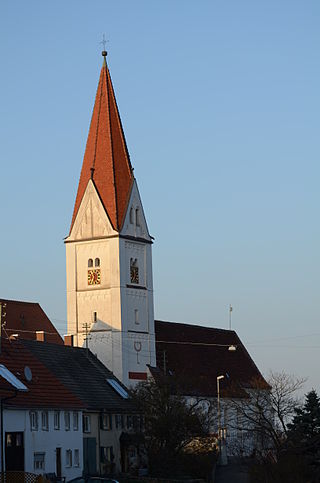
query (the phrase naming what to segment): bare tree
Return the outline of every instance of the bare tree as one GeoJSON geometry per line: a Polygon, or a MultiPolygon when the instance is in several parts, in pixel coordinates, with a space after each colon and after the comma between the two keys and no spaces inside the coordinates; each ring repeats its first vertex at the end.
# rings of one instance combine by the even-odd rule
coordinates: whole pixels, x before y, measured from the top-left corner
{"type": "Polygon", "coordinates": [[[267,383],[263,380],[259,379],[252,381],[250,389],[242,388],[246,390],[241,397],[233,397],[229,399],[228,405],[233,411],[234,417],[229,420],[229,426],[238,432],[247,434],[246,441],[250,451],[263,456],[267,453],[278,455],[282,448],[288,432],[287,426],[294,414],[294,410],[300,404],[297,393],[303,386],[305,379],[295,377],[284,373],[271,372],[267,383]]]}

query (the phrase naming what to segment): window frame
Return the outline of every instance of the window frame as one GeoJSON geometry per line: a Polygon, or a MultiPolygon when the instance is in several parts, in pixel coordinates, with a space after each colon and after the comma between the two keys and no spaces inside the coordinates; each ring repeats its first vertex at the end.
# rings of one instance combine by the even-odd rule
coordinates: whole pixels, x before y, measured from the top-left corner
{"type": "Polygon", "coordinates": [[[54,413],[54,430],[60,430],[60,412],[59,410],[55,410],[54,413]]]}
{"type": "Polygon", "coordinates": [[[33,463],[34,471],[44,471],[45,469],[45,452],[34,452],[33,455],[33,463]],[[40,463],[40,465],[38,468],[35,464],[40,463]],[[39,458],[38,462],[36,459],[37,456],[39,458]],[[41,456],[44,459],[40,459],[41,456]]]}
{"type": "Polygon", "coordinates": [[[91,418],[89,414],[83,414],[83,433],[91,433],[91,418]]]}
{"type": "Polygon", "coordinates": [[[80,467],[80,453],[79,449],[74,449],[74,453],[73,466],[76,467],[80,467]]]}
{"type": "Polygon", "coordinates": [[[100,428],[103,430],[109,431],[112,430],[112,414],[108,413],[101,413],[100,416],[100,428]]]}
{"type": "Polygon", "coordinates": [[[38,411],[31,411],[29,412],[30,422],[30,430],[33,431],[38,431],[38,411]]]}
{"type": "Polygon", "coordinates": [[[70,411],[64,411],[64,427],[65,431],[70,431],[71,429],[71,422],[70,411]]]}
{"type": "Polygon", "coordinates": [[[66,459],[65,464],[66,468],[68,468],[72,467],[72,450],[70,449],[66,449],[66,459]]]}
{"type": "Polygon", "coordinates": [[[72,419],[73,423],[73,431],[78,431],[79,429],[79,412],[77,411],[73,411],[73,415],[72,419]]]}
{"type": "Polygon", "coordinates": [[[44,410],[42,411],[41,412],[41,427],[42,431],[49,431],[49,415],[48,411],[44,410]]]}

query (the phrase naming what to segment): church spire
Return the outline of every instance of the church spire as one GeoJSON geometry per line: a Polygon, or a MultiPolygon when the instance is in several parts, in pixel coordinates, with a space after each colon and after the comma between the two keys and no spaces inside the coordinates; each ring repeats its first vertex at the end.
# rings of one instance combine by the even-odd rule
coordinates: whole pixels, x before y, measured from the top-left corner
{"type": "Polygon", "coordinates": [[[124,220],[134,177],[127,147],[110,75],[106,61],[107,51],[102,51],[103,61],[87,142],[80,178],[74,209],[70,231],[71,231],[89,180],[92,179],[112,225],[116,231],[120,231],[124,220]]]}

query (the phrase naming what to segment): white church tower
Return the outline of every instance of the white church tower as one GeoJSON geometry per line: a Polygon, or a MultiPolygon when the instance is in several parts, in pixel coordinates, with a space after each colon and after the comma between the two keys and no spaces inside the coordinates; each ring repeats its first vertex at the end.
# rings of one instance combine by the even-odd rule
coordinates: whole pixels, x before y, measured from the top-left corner
{"type": "Polygon", "coordinates": [[[147,378],[147,364],[156,366],[154,324],[151,237],[149,233],[136,181],[134,177],[106,59],[107,52],[103,52],[103,61],[80,178],[69,235],[66,239],[67,301],[68,334],[73,334],[75,346],[87,346],[127,386],[147,378]]]}

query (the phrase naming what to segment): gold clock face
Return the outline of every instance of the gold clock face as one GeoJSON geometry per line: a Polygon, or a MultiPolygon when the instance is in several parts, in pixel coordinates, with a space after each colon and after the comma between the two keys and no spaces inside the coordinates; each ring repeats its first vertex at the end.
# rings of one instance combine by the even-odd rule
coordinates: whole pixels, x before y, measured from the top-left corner
{"type": "Polygon", "coordinates": [[[139,274],[138,267],[132,266],[130,268],[130,275],[131,283],[138,284],[139,284],[139,274]]]}
{"type": "Polygon", "coordinates": [[[88,285],[97,285],[101,284],[101,274],[100,269],[89,269],[88,272],[88,285]]]}

